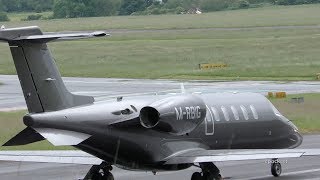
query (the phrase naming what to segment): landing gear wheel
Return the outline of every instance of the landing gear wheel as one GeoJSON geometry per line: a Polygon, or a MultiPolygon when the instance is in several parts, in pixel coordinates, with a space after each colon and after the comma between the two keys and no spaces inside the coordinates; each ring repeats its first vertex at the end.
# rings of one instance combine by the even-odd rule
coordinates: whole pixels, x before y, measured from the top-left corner
{"type": "Polygon", "coordinates": [[[83,180],[114,180],[114,178],[111,172],[112,168],[111,164],[105,163],[107,162],[103,162],[99,165],[93,165],[83,180]]]}
{"type": "Polygon", "coordinates": [[[114,180],[114,178],[111,172],[106,172],[103,176],[103,180],[114,180]]]}
{"type": "Polygon", "coordinates": [[[191,180],[203,180],[203,178],[200,172],[196,172],[192,174],[191,180]]]}
{"type": "Polygon", "coordinates": [[[271,164],[271,172],[274,177],[279,177],[281,174],[282,170],[281,163],[277,161],[279,160],[277,159],[271,161],[273,161],[271,164]]]}
{"type": "Polygon", "coordinates": [[[102,174],[100,173],[96,173],[92,174],[91,180],[92,179],[93,180],[102,180],[103,178],[102,174]]]}
{"type": "Polygon", "coordinates": [[[202,171],[201,173],[197,172],[193,173],[191,180],[221,180],[223,179],[220,173],[220,170],[212,163],[208,162],[200,163],[200,164],[201,165],[196,167],[200,167],[202,171]]]}
{"type": "Polygon", "coordinates": [[[223,180],[223,179],[221,175],[222,174],[219,174],[215,176],[214,179],[217,180],[223,180]]]}

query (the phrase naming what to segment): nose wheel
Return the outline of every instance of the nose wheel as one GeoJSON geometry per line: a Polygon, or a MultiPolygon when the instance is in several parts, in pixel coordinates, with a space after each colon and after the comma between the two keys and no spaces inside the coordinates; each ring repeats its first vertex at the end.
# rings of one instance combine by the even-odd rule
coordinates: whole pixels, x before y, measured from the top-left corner
{"type": "Polygon", "coordinates": [[[212,163],[200,163],[200,167],[202,171],[203,172],[196,172],[192,174],[191,180],[221,180],[223,179],[220,173],[220,170],[212,163]]]}
{"type": "Polygon", "coordinates": [[[272,159],[271,168],[271,172],[274,177],[279,177],[281,175],[282,169],[281,164],[278,159],[272,159]]]}

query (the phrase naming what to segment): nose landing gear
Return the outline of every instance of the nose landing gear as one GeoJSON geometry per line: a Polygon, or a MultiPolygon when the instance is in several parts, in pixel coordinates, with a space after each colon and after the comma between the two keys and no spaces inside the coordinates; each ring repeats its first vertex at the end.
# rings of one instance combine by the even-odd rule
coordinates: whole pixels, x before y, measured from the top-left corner
{"type": "Polygon", "coordinates": [[[281,164],[278,159],[272,159],[271,166],[271,172],[274,177],[279,177],[281,175],[282,169],[281,164]]]}
{"type": "Polygon", "coordinates": [[[99,165],[93,165],[83,180],[114,180],[114,178],[111,172],[112,168],[111,164],[105,163],[107,162],[103,162],[99,165]]]}
{"type": "Polygon", "coordinates": [[[220,173],[220,170],[212,163],[207,162],[205,163],[200,163],[200,167],[202,171],[200,174],[200,172],[196,172],[192,174],[191,180],[221,180],[223,179],[220,173]]]}

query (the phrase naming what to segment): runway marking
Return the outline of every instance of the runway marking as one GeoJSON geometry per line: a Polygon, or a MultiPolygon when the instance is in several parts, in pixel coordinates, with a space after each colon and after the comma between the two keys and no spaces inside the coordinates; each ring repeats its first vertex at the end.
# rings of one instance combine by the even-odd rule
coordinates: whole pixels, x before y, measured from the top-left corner
{"type": "MultiPolygon", "coordinates": [[[[302,174],[316,172],[320,171],[320,167],[319,169],[314,169],[308,170],[298,171],[294,172],[282,173],[281,176],[292,175],[302,174]]],[[[272,175],[268,175],[266,176],[262,176],[250,177],[242,179],[238,179],[236,180],[240,180],[255,179],[262,179],[272,177],[272,175]]],[[[314,178],[310,179],[304,179],[307,180],[314,180],[314,178]]],[[[315,178],[318,179],[320,178],[315,178]]]]}

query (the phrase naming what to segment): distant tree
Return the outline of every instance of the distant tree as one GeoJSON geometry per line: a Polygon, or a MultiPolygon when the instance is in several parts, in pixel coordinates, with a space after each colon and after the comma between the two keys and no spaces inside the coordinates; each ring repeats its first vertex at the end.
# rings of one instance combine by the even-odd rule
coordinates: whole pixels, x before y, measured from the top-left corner
{"type": "Polygon", "coordinates": [[[202,0],[200,7],[203,11],[207,12],[214,11],[218,11],[226,9],[232,5],[234,1],[222,0],[202,0]]]}
{"type": "Polygon", "coordinates": [[[152,5],[153,1],[151,0],[122,0],[121,6],[119,12],[120,15],[129,15],[135,12],[144,11],[145,9],[151,5],[152,5]]]}
{"type": "Polygon", "coordinates": [[[9,19],[6,13],[4,12],[0,12],[0,20],[1,22],[5,21],[9,21],[9,19]]]}
{"type": "Polygon", "coordinates": [[[40,12],[50,10],[52,10],[54,0],[2,0],[1,3],[2,1],[3,10],[7,11],[8,12],[16,12],[29,11],[40,12]]]}
{"type": "Polygon", "coordinates": [[[56,0],[54,4],[53,12],[53,16],[56,18],[68,18],[83,17],[104,16],[116,15],[118,10],[120,7],[120,0],[56,0]]]}

